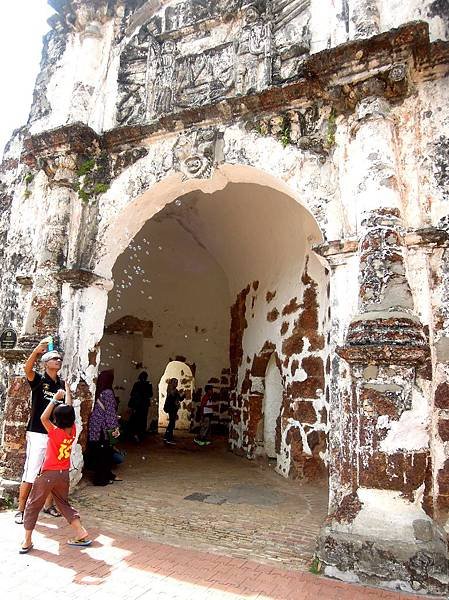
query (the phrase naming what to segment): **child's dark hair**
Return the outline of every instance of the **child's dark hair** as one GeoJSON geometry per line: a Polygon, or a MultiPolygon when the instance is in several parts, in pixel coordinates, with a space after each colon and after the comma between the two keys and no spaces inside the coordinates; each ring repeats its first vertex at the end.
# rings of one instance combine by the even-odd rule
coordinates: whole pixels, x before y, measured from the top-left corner
{"type": "Polygon", "coordinates": [[[75,414],[73,406],[63,404],[56,407],[53,412],[53,416],[55,425],[59,428],[63,429],[71,427],[75,421],[75,414]]]}
{"type": "Polygon", "coordinates": [[[212,392],[213,390],[213,386],[210,384],[206,384],[205,386],[205,390],[206,394],[208,392],[212,392]]]}

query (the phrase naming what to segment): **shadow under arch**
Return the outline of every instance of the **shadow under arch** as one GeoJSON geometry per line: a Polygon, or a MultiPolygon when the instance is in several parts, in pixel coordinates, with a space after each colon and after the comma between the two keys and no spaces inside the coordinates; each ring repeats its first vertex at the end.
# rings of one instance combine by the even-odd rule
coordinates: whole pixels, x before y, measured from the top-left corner
{"type": "MultiPolygon", "coordinates": [[[[302,201],[298,194],[283,180],[253,166],[223,163],[215,169],[209,179],[193,179],[183,180],[181,173],[170,175],[161,181],[155,184],[129,203],[123,206],[119,213],[104,225],[103,230],[99,232],[99,247],[93,270],[98,275],[109,279],[117,257],[122,253],[146,222],[178,198],[191,192],[198,191],[211,195],[218,191],[224,190],[228,184],[256,184],[281,193],[293,199],[301,210],[303,218],[302,222],[304,231],[308,231],[307,240],[310,245],[322,242],[324,237],[317,221],[310,210],[302,201]]],[[[115,190],[111,187],[111,194],[115,190]]]]}

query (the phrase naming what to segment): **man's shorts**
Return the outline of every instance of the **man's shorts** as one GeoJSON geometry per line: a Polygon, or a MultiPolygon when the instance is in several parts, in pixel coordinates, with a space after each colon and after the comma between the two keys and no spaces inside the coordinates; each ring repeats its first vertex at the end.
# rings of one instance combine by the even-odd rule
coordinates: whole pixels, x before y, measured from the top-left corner
{"type": "Polygon", "coordinates": [[[27,445],[26,443],[26,458],[22,480],[24,482],[32,484],[35,480],[41,469],[45,456],[47,446],[48,436],[47,434],[32,432],[27,431],[26,434],[27,445]]]}

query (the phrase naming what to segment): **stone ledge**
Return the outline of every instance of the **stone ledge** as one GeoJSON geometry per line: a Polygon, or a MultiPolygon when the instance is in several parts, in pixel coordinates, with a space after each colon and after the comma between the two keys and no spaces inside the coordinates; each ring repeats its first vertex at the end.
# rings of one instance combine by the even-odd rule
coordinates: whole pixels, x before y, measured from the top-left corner
{"type": "Polygon", "coordinates": [[[90,149],[94,146],[100,147],[100,137],[94,130],[83,123],[76,122],[71,124],[49,130],[30,136],[24,140],[23,149],[21,160],[31,168],[40,168],[40,162],[47,158],[51,158],[58,154],[73,153],[83,156],[89,153],[90,149]]]}
{"type": "Polygon", "coordinates": [[[354,534],[344,533],[333,528],[331,523],[322,527],[318,541],[318,556],[324,568],[324,574],[333,578],[408,592],[429,593],[444,596],[448,590],[448,564],[447,545],[436,525],[433,527],[431,541],[415,540],[386,540],[368,535],[364,536],[354,534]]]}
{"type": "Polygon", "coordinates": [[[21,362],[25,360],[30,354],[30,350],[26,348],[20,347],[10,349],[0,349],[0,358],[12,363],[17,362],[21,362]]]}
{"type": "Polygon", "coordinates": [[[62,269],[54,274],[55,278],[60,282],[69,283],[73,288],[77,289],[86,288],[95,285],[109,290],[112,286],[112,281],[105,278],[89,270],[80,268],[74,268],[70,269],[62,269]]]}
{"type": "MultiPolygon", "coordinates": [[[[444,229],[431,226],[430,227],[420,228],[408,231],[404,237],[404,242],[406,247],[416,247],[443,248],[449,246],[449,233],[444,229]]],[[[324,258],[343,255],[352,256],[358,251],[358,238],[354,237],[350,237],[339,240],[334,240],[313,246],[313,251],[324,258]]]]}
{"type": "Polygon", "coordinates": [[[390,344],[392,345],[367,345],[336,347],[336,353],[350,364],[369,365],[387,365],[416,366],[424,363],[429,355],[429,349],[417,346],[402,346],[390,344]]]}

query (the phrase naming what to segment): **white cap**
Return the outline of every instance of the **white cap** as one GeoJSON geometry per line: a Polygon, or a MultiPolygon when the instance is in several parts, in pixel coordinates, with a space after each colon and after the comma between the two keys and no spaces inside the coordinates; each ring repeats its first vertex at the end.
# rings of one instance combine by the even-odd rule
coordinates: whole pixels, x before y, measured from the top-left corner
{"type": "Polygon", "coordinates": [[[62,357],[61,354],[57,351],[51,351],[42,355],[41,360],[41,361],[45,363],[52,359],[56,358],[60,358],[62,361],[62,357]]]}

